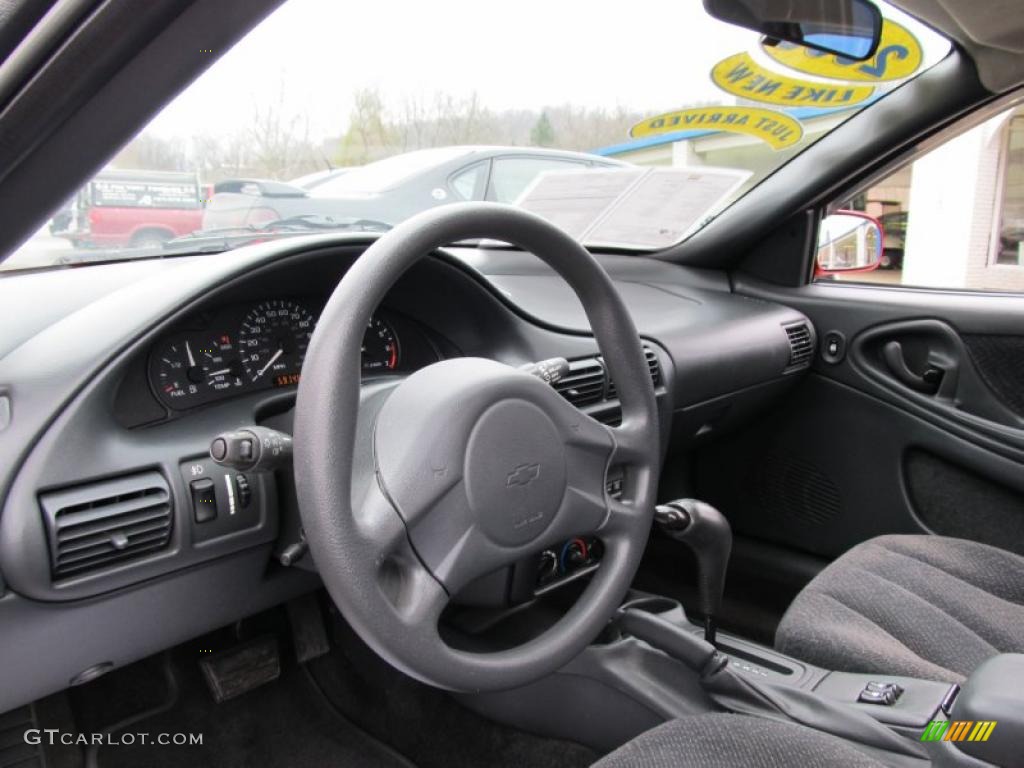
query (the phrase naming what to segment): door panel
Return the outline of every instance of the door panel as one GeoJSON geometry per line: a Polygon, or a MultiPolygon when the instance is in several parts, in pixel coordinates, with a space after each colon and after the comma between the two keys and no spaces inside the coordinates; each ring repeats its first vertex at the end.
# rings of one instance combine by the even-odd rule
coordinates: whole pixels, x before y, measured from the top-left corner
{"type": "Polygon", "coordinates": [[[939,534],[976,540],[1024,555],[1024,493],[1019,472],[1015,473],[1011,487],[990,479],[985,469],[975,471],[962,463],[922,449],[910,448],[905,458],[904,477],[912,508],[928,529],[939,534]]]}
{"type": "Polygon", "coordinates": [[[707,448],[696,459],[695,474],[699,492],[727,513],[738,532],[833,558],[859,542],[884,533],[929,532],[973,539],[1023,553],[1024,545],[1024,297],[815,284],[795,289],[747,281],[737,281],[738,292],[791,305],[811,317],[822,343],[811,372],[780,408],[737,436],[707,448]]]}
{"type": "Polygon", "coordinates": [[[951,325],[939,319],[913,319],[885,323],[864,329],[852,340],[850,354],[851,364],[861,372],[871,385],[885,389],[912,405],[918,406],[939,423],[949,421],[986,436],[1004,440],[1009,446],[1024,448],[1024,420],[1006,406],[1002,397],[984,381],[965,342],[951,325]]]}
{"type": "Polygon", "coordinates": [[[1018,416],[1024,418],[1024,336],[973,334],[965,334],[963,339],[982,378],[999,400],[1018,416]]]}

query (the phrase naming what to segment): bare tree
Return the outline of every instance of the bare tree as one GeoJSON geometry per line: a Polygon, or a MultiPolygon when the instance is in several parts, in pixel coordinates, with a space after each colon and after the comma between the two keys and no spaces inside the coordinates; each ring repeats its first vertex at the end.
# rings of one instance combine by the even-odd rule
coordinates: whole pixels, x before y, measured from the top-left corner
{"type": "Polygon", "coordinates": [[[339,162],[342,165],[359,165],[394,153],[394,140],[387,125],[383,100],[376,89],[365,88],[355,91],[349,126],[342,140],[339,162]]]}
{"type": "Polygon", "coordinates": [[[248,130],[251,158],[249,164],[258,176],[280,179],[294,176],[315,164],[315,151],[310,141],[308,118],[297,113],[288,114],[285,107],[283,82],[276,102],[263,107],[255,106],[253,119],[248,130]]]}
{"type": "Polygon", "coordinates": [[[183,147],[177,142],[151,134],[143,133],[134,139],[117,154],[112,163],[113,167],[133,169],[162,170],[189,170],[189,164],[183,147]]]}
{"type": "Polygon", "coordinates": [[[307,116],[287,107],[283,82],[276,100],[255,108],[249,124],[226,136],[200,132],[182,141],[143,133],[130,143],[114,160],[115,167],[196,171],[203,181],[214,182],[228,178],[248,177],[286,180],[323,167],[328,162],[323,146],[331,146],[332,160],[339,165],[358,165],[411,150],[452,145],[483,144],[522,146],[546,146],[585,151],[627,140],[629,128],[648,114],[619,108],[610,110],[582,107],[567,103],[538,110],[519,109],[496,112],[487,108],[476,92],[464,97],[443,92],[407,98],[391,110],[377,88],[363,88],[354,92],[348,127],[342,135],[321,144],[312,142],[307,116]]]}

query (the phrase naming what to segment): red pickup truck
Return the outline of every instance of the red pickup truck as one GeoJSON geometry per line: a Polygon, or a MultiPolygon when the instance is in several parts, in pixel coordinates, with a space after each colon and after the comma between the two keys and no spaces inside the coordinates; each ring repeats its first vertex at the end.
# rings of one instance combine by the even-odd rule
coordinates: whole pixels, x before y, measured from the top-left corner
{"type": "Polygon", "coordinates": [[[203,189],[196,175],[191,173],[160,171],[109,170],[100,173],[81,189],[59,221],[56,216],[52,234],[70,240],[75,247],[140,247],[158,245],[175,237],[191,233],[201,227],[204,203],[203,189]]]}

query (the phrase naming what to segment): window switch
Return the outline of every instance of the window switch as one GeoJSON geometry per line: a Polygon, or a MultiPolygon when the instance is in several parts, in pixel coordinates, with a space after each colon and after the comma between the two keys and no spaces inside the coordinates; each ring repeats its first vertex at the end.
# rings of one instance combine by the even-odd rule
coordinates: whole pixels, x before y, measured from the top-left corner
{"type": "Polygon", "coordinates": [[[217,516],[217,505],[215,483],[211,478],[202,478],[191,481],[190,486],[195,523],[202,523],[214,520],[217,516]]]}
{"type": "Polygon", "coordinates": [[[885,706],[890,706],[898,700],[904,689],[896,683],[888,683],[869,681],[858,697],[858,702],[877,704],[885,706]]]}

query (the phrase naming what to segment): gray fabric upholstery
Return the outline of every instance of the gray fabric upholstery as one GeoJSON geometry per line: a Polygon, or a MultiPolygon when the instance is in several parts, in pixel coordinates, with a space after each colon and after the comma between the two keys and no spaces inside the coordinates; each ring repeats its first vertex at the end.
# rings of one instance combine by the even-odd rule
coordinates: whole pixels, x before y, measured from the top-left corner
{"type": "Polygon", "coordinates": [[[877,768],[883,764],[838,738],[798,725],[733,714],[707,714],[676,719],[647,731],[597,762],[592,768],[760,768],[789,768],[797,764],[802,768],[832,768],[839,766],[854,768],[877,768]]]}
{"type": "Polygon", "coordinates": [[[990,546],[961,539],[922,535],[881,536],[856,546],[826,568],[798,595],[779,624],[775,646],[784,653],[830,669],[858,672],[884,672],[959,683],[986,658],[1004,652],[1024,652],[1024,557],[990,546]]]}

